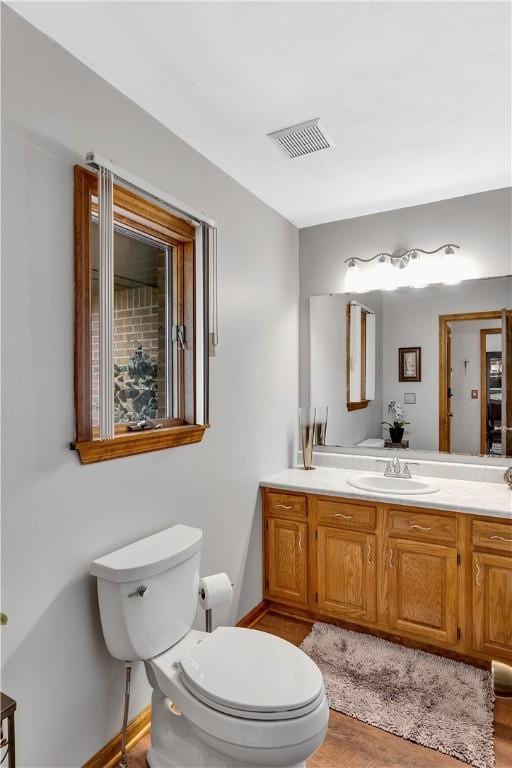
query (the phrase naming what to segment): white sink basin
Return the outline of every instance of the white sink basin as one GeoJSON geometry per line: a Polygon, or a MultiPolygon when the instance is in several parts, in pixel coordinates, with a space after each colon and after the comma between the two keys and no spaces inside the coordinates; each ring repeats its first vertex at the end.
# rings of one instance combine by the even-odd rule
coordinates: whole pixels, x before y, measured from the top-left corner
{"type": "Polygon", "coordinates": [[[439,491],[439,487],[429,481],[416,478],[397,478],[376,474],[370,475],[361,475],[348,478],[347,483],[353,487],[360,489],[369,491],[396,494],[427,494],[439,491]]]}

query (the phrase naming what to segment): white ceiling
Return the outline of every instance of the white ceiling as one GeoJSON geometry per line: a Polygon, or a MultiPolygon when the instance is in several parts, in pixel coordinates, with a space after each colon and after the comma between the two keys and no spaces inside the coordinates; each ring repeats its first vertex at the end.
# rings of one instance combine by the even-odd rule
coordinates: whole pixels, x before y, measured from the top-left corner
{"type": "Polygon", "coordinates": [[[306,226],[510,185],[511,120],[510,67],[510,3],[486,2],[208,2],[12,2],[8,4],[252,192],[297,225],[306,226]],[[286,159],[265,135],[269,132],[319,116],[337,147],[293,160],[286,159]]]}

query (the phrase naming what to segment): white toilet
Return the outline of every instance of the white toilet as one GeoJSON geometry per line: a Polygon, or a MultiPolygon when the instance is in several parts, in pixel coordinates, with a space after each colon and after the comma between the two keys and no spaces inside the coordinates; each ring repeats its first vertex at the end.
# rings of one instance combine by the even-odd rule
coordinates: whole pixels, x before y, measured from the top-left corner
{"type": "Polygon", "coordinates": [[[302,766],[325,738],[328,720],[328,706],[321,673],[315,663],[298,648],[276,636],[250,629],[221,627],[209,634],[191,629],[198,604],[199,568],[202,530],[178,524],[92,562],[91,573],[97,577],[100,612],[105,641],[111,654],[122,661],[144,660],[148,679],[153,689],[151,747],[147,759],[151,768],[183,768],[259,766],[302,766]]]}

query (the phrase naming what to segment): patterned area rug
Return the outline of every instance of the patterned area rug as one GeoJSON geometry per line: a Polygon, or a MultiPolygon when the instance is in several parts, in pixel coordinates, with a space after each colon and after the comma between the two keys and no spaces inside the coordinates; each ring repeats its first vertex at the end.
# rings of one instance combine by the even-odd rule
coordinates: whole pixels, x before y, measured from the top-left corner
{"type": "Polygon", "coordinates": [[[489,673],[469,665],[417,650],[412,650],[366,634],[348,631],[325,623],[316,623],[300,647],[318,664],[322,672],[331,708],[337,711],[419,744],[439,751],[479,768],[495,768],[493,732],[494,695],[489,673]]]}

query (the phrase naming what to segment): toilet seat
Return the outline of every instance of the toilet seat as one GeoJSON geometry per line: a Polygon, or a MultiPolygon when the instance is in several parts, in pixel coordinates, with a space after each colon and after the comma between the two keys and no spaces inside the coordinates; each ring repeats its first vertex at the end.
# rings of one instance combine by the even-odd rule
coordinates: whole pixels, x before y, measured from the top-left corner
{"type": "Polygon", "coordinates": [[[308,714],[317,708],[321,702],[325,694],[321,692],[316,699],[306,706],[291,710],[277,711],[271,710],[267,712],[240,709],[229,707],[217,701],[208,698],[193,688],[181,678],[181,681],[186,689],[198,700],[202,702],[207,706],[217,711],[237,718],[241,718],[251,720],[266,720],[275,721],[298,718],[308,714]]]}
{"type": "Polygon", "coordinates": [[[316,664],[302,651],[281,638],[257,630],[234,627],[218,627],[211,635],[193,631],[179,643],[148,662],[159,680],[160,688],[172,699],[177,678],[185,690],[196,700],[212,710],[239,718],[258,721],[276,721],[302,717],[315,710],[325,697],[323,678],[316,664]]]}
{"type": "MultiPolygon", "coordinates": [[[[224,755],[229,755],[239,764],[277,766],[298,764],[320,744],[325,736],[328,719],[328,704],[320,671],[317,676],[311,673],[310,665],[316,666],[303,652],[280,638],[251,629],[233,628],[218,628],[211,635],[193,630],[173,647],[146,662],[148,677],[153,688],[154,713],[158,712],[159,724],[155,730],[159,735],[159,743],[166,744],[166,733],[172,734],[174,717],[169,712],[169,704],[174,705],[202,742],[224,755]],[[277,700],[275,694],[276,685],[264,696],[265,686],[259,691],[251,684],[256,678],[263,662],[266,668],[266,678],[285,679],[287,669],[289,678],[295,681],[295,692],[291,681],[287,695],[277,700]],[[217,666],[221,685],[211,684],[215,678],[210,663],[217,666]],[[190,682],[196,674],[200,684],[193,689],[190,682]],[[228,706],[227,702],[234,699],[239,700],[236,706],[228,706]],[[199,687],[209,692],[209,697],[200,692],[199,687]],[[253,656],[246,657],[250,647],[253,656]],[[253,693],[259,693],[259,698],[254,698],[253,693]],[[286,705],[289,709],[276,709],[286,705]]],[[[172,746],[160,746],[162,755],[172,746]]]]}
{"type": "Polygon", "coordinates": [[[324,695],[323,677],[315,663],[305,654],[290,643],[278,637],[257,630],[232,627],[220,627],[196,645],[188,649],[179,659],[178,667],[181,681],[190,693],[211,708],[236,717],[258,720],[276,720],[296,718],[306,715],[318,706],[324,695]]]}

